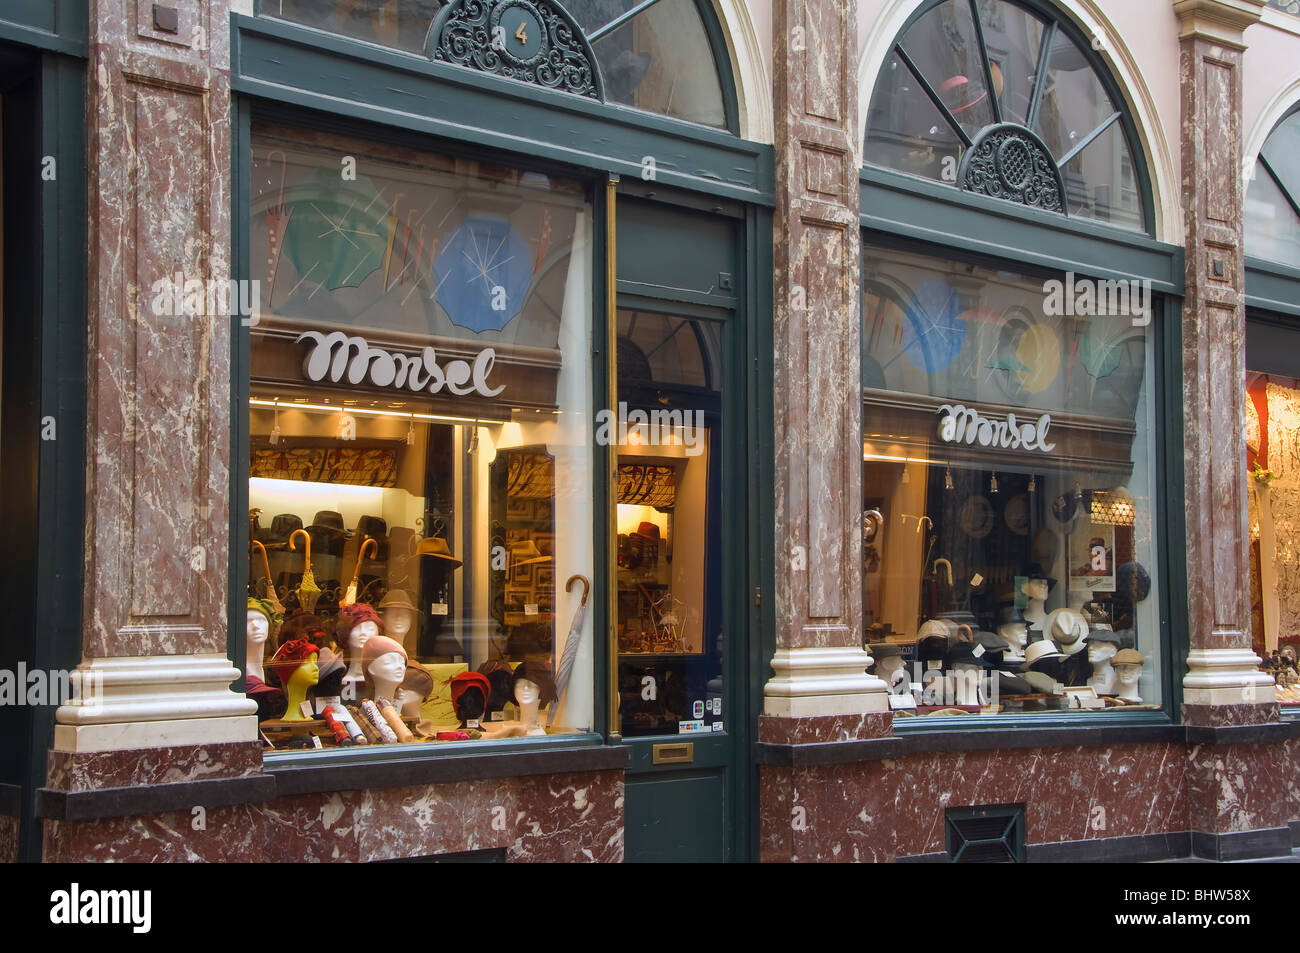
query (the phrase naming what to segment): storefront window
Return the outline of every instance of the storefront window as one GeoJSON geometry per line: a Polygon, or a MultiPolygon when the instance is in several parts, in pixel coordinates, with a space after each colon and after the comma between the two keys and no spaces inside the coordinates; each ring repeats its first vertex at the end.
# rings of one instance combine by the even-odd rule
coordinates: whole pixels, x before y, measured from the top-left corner
{"type": "Polygon", "coordinates": [[[1285,118],[1270,134],[1256,160],[1246,195],[1243,215],[1245,246],[1248,255],[1300,267],[1300,181],[1300,111],[1285,118]]]}
{"type": "Polygon", "coordinates": [[[1264,661],[1263,668],[1275,675],[1279,702],[1291,705],[1300,704],[1300,672],[1296,669],[1300,652],[1300,558],[1294,542],[1295,529],[1300,523],[1300,379],[1280,375],[1247,371],[1246,431],[1249,520],[1252,648],[1264,661]]]}
{"type": "MultiPolygon", "coordinates": [[[[960,172],[969,146],[994,127],[1008,126],[1035,136],[1059,170],[1065,195],[1044,203],[1036,191],[1056,189],[1052,177],[1040,168],[1041,182],[1028,186],[1029,196],[1016,201],[1132,229],[1144,229],[1143,213],[1130,145],[1118,110],[1088,53],[1062,22],[1048,21],[1020,6],[1003,0],[973,4],[966,0],[943,0],[932,5],[904,32],[883,65],[872,94],[865,149],[865,161],[969,189],[960,172]],[[978,25],[971,9],[979,9],[978,25]]],[[[1030,177],[1029,151],[1014,146],[989,159],[988,166],[1004,178],[1000,181],[983,181],[976,191],[1005,198],[1024,191],[1030,177]]]]}
{"type": "Polygon", "coordinates": [[[562,178],[474,161],[306,134],[289,137],[266,128],[254,134],[250,257],[260,284],[261,314],[251,330],[249,502],[250,524],[248,680],[266,743],[275,749],[516,738],[591,730],[593,685],[591,620],[585,608],[594,569],[591,407],[591,207],[583,185],[562,178]]]}
{"type": "Polygon", "coordinates": [[[1152,301],[1139,283],[1094,282],[1071,275],[1048,279],[879,248],[866,249],[863,284],[864,625],[876,672],[892,685],[891,703],[900,715],[1127,711],[1158,708],[1161,701],[1154,489],[1152,301]]]}

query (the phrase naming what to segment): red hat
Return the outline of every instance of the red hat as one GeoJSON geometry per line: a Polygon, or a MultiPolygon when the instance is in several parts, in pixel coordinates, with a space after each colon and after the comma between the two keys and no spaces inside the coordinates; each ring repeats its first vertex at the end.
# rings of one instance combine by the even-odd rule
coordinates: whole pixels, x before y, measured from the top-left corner
{"type": "Polygon", "coordinates": [[[481,690],[485,703],[491,694],[491,685],[487,677],[477,672],[466,672],[453,677],[449,682],[452,702],[454,707],[462,695],[471,687],[475,687],[481,690]]]}
{"type": "Polygon", "coordinates": [[[302,639],[307,640],[322,648],[328,640],[325,624],[320,618],[313,614],[301,609],[296,610],[285,619],[280,630],[279,637],[281,644],[285,645],[295,640],[302,639]]]}
{"type": "Polygon", "coordinates": [[[319,652],[319,647],[304,637],[285,642],[265,666],[275,670],[283,683],[294,670],[319,652]]]}
{"type": "Polygon", "coordinates": [[[370,621],[377,624],[379,634],[383,633],[383,622],[373,607],[365,603],[358,603],[342,608],[335,620],[335,639],[338,644],[346,647],[348,643],[348,637],[352,629],[364,622],[370,621]]]}

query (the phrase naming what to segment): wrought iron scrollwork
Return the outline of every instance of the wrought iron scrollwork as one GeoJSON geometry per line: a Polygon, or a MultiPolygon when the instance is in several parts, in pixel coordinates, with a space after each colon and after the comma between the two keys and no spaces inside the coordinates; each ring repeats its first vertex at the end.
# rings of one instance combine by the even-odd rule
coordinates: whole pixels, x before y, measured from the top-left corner
{"type": "Polygon", "coordinates": [[[963,190],[1011,201],[1030,207],[1065,214],[1064,186],[1060,171],[1050,152],[1038,137],[1027,128],[1011,123],[1005,123],[988,127],[981,131],[963,157],[958,173],[958,183],[963,190]]]}
{"type": "Polygon", "coordinates": [[[581,27],[563,7],[549,0],[452,0],[440,13],[432,25],[426,43],[426,54],[432,59],[603,101],[603,84],[596,58],[581,27]]]}

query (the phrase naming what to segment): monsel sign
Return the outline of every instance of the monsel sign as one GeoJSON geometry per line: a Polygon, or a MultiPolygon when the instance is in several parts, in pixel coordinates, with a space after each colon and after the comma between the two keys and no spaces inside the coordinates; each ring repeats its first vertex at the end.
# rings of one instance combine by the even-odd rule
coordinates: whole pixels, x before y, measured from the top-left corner
{"type": "Polygon", "coordinates": [[[491,348],[482,349],[472,361],[453,360],[440,367],[434,348],[425,346],[419,354],[393,353],[371,345],[363,338],[338,331],[327,334],[310,330],[299,336],[297,342],[309,340],[315,343],[304,361],[304,373],[310,381],[319,382],[326,379],[333,383],[347,382],[356,386],[366,381],[377,387],[439,394],[444,388],[453,396],[480,395],[487,398],[497,397],[506,386],[489,387],[488,379],[495,362],[495,351],[491,348]]]}
{"type": "Polygon", "coordinates": [[[940,407],[939,439],[947,443],[974,445],[996,449],[1052,452],[1056,445],[1047,443],[1047,435],[1051,424],[1050,415],[1044,413],[1034,422],[1019,422],[1012,412],[1003,419],[995,419],[981,415],[976,409],[960,404],[945,404],[940,407]]]}

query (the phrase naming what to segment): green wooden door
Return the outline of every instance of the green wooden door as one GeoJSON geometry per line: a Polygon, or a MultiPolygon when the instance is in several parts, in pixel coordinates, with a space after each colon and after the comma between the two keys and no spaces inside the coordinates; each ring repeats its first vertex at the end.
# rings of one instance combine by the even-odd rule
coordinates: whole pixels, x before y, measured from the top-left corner
{"type": "Polygon", "coordinates": [[[738,759],[746,721],[743,659],[746,655],[747,450],[744,438],[744,310],[740,296],[741,222],[715,211],[695,211],[620,195],[617,207],[617,366],[619,417],[628,427],[618,438],[617,539],[613,614],[616,633],[617,699],[610,717],[631,753],[625,792],[625,848],[628,861],[721,861],[743,858],[745,836],[736,819],[744,788],[743,765],[738,759]]]}

